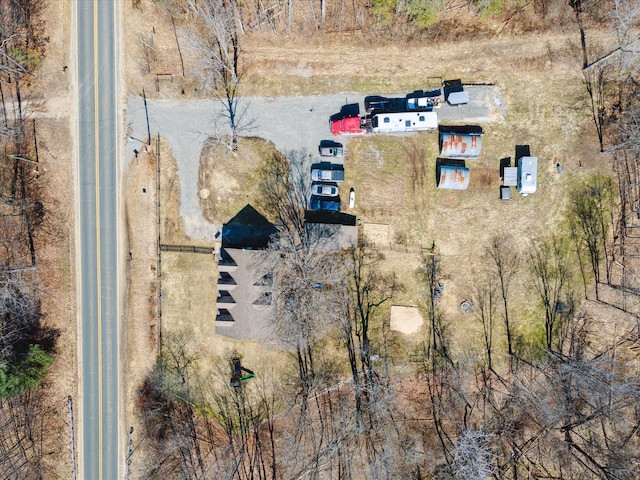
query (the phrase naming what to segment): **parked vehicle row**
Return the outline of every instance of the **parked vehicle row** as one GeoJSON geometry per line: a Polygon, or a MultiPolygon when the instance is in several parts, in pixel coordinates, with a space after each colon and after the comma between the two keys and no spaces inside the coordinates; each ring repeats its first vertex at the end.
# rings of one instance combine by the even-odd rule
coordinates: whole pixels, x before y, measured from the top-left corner
{"type": "Polygon", "coordinates": [[[438,77],[440,82],[437,87],[426,90],[416,90],[402,97],[386,97],[378,95],[366,96],[364,100],[365,115],[360,115],[358,103],[344,105],[339,112],[330,117],[330,128],[333,135],[349,135],[373,133],[388,133],[411,132],[426,130],[435,130],[438,126],[438,117],[436,111],[444,101],[453,106],[463,105],[469,102],[469,96],[460,79],[443,81],[438,77]]]}
{"type": "Polygon", "coordinates": [[[430,130],[435,130],[438,126],[438,119],[436,111],[414,112],[406,112],[376,113],[362,117],[350,117],[331,121],[331,130],[333,135],[351,135],[373,133],[388,133],[411,132],[430,130]]]}
{"type": "MultiPolygon", "coordinates": [[[[311,195],[309,205],[309,210],[320,211],[340,211],[340,200],[338,183],[344,182],[344,165],[333,163],[329,161],[324,161],[311,166],[311,195]]],[[[319,146],[319,154],[323,157],[341,157],[345,154],[342,144],[328,140],[322,140],[319,146]]]]}
{"type": "Polygon", "coordinates": [[[365,109],[367,113],[380,112],[396,112],[419,111],[430,111],[435,108],[439,108],[442,102],[442,90],[439,88],[429,90],[417,90],[403,97],[396,97],[389,98],[377,95],[367,96],[364,101],[365,109]]]}

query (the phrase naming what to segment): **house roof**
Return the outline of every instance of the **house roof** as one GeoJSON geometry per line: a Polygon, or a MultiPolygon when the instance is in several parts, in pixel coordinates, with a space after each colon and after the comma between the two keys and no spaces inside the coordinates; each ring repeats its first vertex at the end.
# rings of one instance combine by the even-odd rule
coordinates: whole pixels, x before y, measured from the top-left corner
{"type": "Polygon", "coordinates": [[[277,233],[276,227],[272,224],[249,203],[244,208],[237,213],[233,218],[223,225],[222,234],[222,245],[226,248],[235,248],[266,249],[272,236],[277,233]]]}
{"type": "Polygon", "coordinates": [[[274,338],[273,326],[271,321],[272,311],[271,301],[272,289],[271,269],[275,252],[259,250],[224,248],[221,254],[221,258],[227,257],[233,259],[233,265],[217,265],[221,273],[226,272],[233,280],[233,284],[218,282],[218,299],[216,305],[218,311],[215,324],[215,333],[239,340],[269,340],[274,338]]]}

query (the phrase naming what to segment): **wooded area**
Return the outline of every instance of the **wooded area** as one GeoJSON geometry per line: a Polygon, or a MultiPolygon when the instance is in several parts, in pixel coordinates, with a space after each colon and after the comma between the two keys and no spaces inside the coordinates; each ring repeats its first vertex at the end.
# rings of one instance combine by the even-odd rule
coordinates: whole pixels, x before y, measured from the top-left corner
{"type": "Polygon", "coordinates": [[[40,284],[35,239],[48,230],[45,204],[43,200],[44,179],[40,177],[37,141],[37,127],[35,119],[29,118],[27,106],[30,81],[44,54],[43,24],[40,16],[44,3],[40,0],[2,0],[0,6],[0,147],[2,158],[0,166],[0,336],[0,475],[4,478],[45,478],[47,471],[43,462],[43,440],[57,428],[47,405],[45,390],[41,385],[53,360],[57,332],[42,324],[41,298],[44,293],[40,284]]]}

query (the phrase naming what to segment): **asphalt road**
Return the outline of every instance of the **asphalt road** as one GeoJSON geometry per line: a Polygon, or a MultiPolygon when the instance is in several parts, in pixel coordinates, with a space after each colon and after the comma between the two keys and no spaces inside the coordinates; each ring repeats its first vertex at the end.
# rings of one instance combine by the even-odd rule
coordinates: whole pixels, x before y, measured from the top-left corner
{"type": "Polygon", "coordinates": [[[76,0],[75,5],[77,60],[78,122],[77,133],[77,157],[79,220],[78,290],[80,303],[81,341],[80,349],[81,431],[80,461],[82,477],[88,480],[118,478],[118,468],[121,464],[118,446],[119,435],[118,428],[118,352],[117,221],[117,119],[115,10],[118,3],[110,0],[76,0]]]}

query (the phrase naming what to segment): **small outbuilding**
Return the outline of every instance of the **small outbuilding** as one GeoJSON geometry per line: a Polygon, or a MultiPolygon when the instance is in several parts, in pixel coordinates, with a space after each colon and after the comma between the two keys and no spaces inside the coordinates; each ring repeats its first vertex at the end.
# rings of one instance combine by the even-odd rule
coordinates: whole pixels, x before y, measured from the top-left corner
{"type": "Polygon", "coordinates": [[[509,187],[517,185],[518,171],[518,167],[505,167],[503,171],[504,171],[503,175],[503,185],[509,187]]]}
{"type": "Polygon", "coordinates": [[[464,91],[463,85],[461,79],[457,79],[453,80],[445,80],[443,84],[444,96],[446,101],[451,105],[461,105],[465,104],[469,102],[469,97],[468,92],[464,91]]]}
{"type": "Polygon", "coordinates": [[[437,187],[441,189],[447,189],[464,190],[468,187],[470,176],[470,170],[467,168],[462,166],[452,165],[437,164],[436,171],[437,187]]]}
{"type": "Polygon", "coordinates": [[[479,126],[468,125],[464,126],[441,126],[439,128],[439,140],[440,156],[447,158],[477,158],[481,153],[483,129],[479,126]]]}

